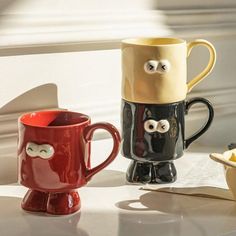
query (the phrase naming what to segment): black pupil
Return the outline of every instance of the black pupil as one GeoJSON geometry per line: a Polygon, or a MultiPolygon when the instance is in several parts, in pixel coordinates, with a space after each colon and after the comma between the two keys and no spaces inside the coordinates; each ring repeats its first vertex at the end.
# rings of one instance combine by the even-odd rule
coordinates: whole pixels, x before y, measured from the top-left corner
{"type": "Polygon", "coordinates": [[[152,70],[153,70],[154,66],[150,64],[149,65],[149,69],[152,70]]]}
{"type": "Polygon", "coordinates": [[[149,125],[149,129],[153,129],[155,127],[153,125],[149,125]]]}

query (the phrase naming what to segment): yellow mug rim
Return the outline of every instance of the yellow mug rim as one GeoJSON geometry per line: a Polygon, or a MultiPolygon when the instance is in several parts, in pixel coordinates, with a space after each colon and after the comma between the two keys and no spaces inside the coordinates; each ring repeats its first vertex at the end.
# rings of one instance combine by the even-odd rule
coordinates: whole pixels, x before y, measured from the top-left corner
{"type": "Polygon", "coordinates": [[[139,46],[148,46],[153,47],[162,46],[166,46],[179,45],[185,43],[186,43],[186,41],[182,39],[178,38],[167,38],[169,37],[164,38],[152,37],[154,38],[149,37],[145,38],[140,37],[142,38],[132,38],[121,40],[122,44],[127,44],[139,46]]]}

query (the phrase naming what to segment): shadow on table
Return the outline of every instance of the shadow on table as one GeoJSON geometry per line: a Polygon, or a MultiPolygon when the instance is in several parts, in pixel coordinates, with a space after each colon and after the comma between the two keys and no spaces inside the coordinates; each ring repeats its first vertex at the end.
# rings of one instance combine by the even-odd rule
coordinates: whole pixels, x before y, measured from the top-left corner
{"type": "Polygon", "coordinates": [[[222,188],[210,186],[187,187],[162,187],[162,188],[155,186],[150,185],[150,186],[145,187],[147,186],[142,187],[142,189],[151,191],[162,192],[173,194],[185,195],[190,196],[202,197],[207,198],[219,199],[226,200],[235,201],[233,195],[229,189],[222,188]]]}
{"type": "Polygon", "coordinates": [[[89,236],[86,232],[78,227],[78,223],[80,219],[80,212],[71,215],[65,216],[52,216],[44,214],[38,213],[34,213],[34,214],[26,212],[21,209],[21,198],[13,197],[6,197],[0,196],[0,228],[1,236],[9,236],[27,235],[42,236],[46,235],[55,236],[89,236]]]}
{"type": "Polygon", "coordinates": [[[85,186],[90,187],[115,187],[122,186],[126,185],[126,182],[125,173],[120,171],[112,170],[103,170],[94,176],[90,182],[85,186]]]}
{"type": "Polygon", "coordinates": [[[218,199],[214,199],[202,197],[190,196],[160,192],[148,192],[148,193],[141,195],[139,199],[132,199],[119,202],[115,205],[120,209],[119,222],[119,235],[125,235],[128,231],[132,236],[146,230],[146,231],[151,232],[149,235],[208,235],[218,235],[236,230],[235,218],[236,216],[236,203],[233,201],[218,199]]]}
{"type": "Polygon", "coordinates": [[[160,192],[148,192],[148,193],[141,195],[139,199],[135,199],[131,200],[123,201],[116,203],[116,206],[121,209],[132,211],[156,211],[166,213],[181,215],[187,215],[191,214],[196,216],[207,215],[221,215],[222,213],[226,213],[232,215],[236,217],[236,202],[227,200],[219,199],[215,199],[207,197],[193,196],[160,192]]]}

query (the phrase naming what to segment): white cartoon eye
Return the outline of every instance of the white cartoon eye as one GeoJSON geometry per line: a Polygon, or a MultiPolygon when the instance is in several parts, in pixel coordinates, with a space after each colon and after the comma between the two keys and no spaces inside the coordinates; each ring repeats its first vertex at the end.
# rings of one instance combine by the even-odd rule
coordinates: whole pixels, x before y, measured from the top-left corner
{"type": "Polygon", "coordinates": [[[154,60],[151,60],[147,61],[144,65],[144,69],[146,73],[151,74],[155,73],[157,69],[158,65],[158,61],[154,60]]]}
{"type": "Polygon", "coordinates": [[[44,159],[46,159],[51,158],[54,154],[55,151],[54,150],[53,146],[52,146],[48,144],[44,144],[39,146],[38,156],[44,159]]]}
{"type": "Polygon", "coordinates": [[[158,122],[157,131],[160,133],[165,133],[169,130],[170,126],[169,122],[167,121],[169,120],[161,120],[158,122]]]}
{"type": "Polygon", "coordinates": [[[158,123],[157,121],[153,120],[150,119],[150,120],[145,121],[144,126],[145,131],[149,133],[156,132],[157,127],[158,123]]]}
{"type": "Polygon", "coordinates": [[[160,60],[159,64],[158,65],[157,72],[161,74],[167,73],[170,69],[171,66],[169,61],[167,60],[160,60]]]}
{"type": "Polygon", "coordinates": [[[31,157],[36,157],[38,154],[38,145],[34,143],[30,142],[28,142],[26,146],[26,151],[27,155],[29,155],[31,157]]]}

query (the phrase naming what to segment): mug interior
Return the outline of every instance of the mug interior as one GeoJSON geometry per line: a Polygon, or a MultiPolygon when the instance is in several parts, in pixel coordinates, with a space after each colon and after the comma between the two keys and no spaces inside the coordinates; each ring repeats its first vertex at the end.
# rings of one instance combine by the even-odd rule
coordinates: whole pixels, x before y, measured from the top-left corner
{"type": "Polygon", "coordinates": [[[180,44],[185,43],[185,41],[181,39],[177,38],[138,38],[134,39],[127,39],[122,41],[122,43],[137,45],[153,46],[164,45],[180,44]]]}
{"type": "Polygon", "coordinates": [[[86,115],[80,113],[65,111],[40,111],[38,112],[34,112],[25,114],[21,116],[19,120],[22,124],[37,127],[58,127],[71,126],[81,124],[90,120],[90,118],[86,115]]]}

